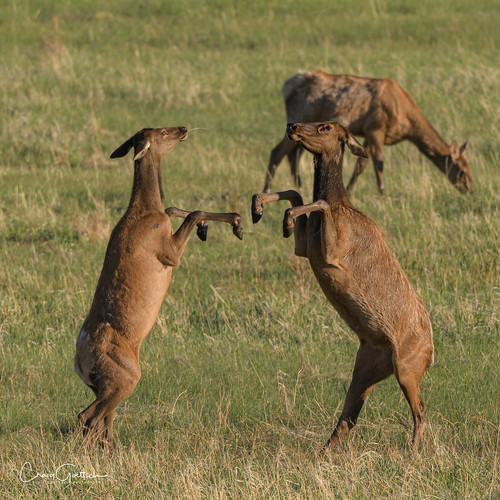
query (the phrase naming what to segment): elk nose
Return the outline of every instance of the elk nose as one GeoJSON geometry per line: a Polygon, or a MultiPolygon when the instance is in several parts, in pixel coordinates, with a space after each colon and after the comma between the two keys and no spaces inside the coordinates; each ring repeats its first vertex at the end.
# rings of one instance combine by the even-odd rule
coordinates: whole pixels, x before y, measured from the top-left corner
{"type": "Polygon", "coordinates": [[[183,126],[182,126],[178,127],[178,128],[181,133],[185,133],[187,132],[187,128],[183,126]]]}
{"type": "Polygon", "coordinates": [[[287,126],[287,131],[290,132],[294,132],[297,128],[297,124],[293,123],[288,123],[287,126]]]}

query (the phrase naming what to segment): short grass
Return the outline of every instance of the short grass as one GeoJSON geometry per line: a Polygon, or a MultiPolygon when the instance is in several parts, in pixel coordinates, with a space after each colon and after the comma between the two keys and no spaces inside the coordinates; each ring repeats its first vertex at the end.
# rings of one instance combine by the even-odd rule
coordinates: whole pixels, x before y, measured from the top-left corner
{"type": "MultiPolygon", "coordinates": [[[[498,126],[500,115],[499,5],[487,0],[402,1],[392,0],[318,2],[206,0],[177,2],[9,0],[0,11],[1,132],[0,151],[0,491],[3,498],[159,498],[386,498],[493,499],[499,496],[499,261],[500,195],[498,126]],[[373,173],[368,170],[359,180],[352,201],[384,228],[391,247],[430,311],[435,334],[436,363],[422,382],[429,415],[420,452],[414,457],[409,452],[411,417],[394,377],[376,387],[355,429],[326,463],[314,460],[341,410],[358,342],[324,298],[305,261],[293,256],[293,242],[280,237],[284,205],[269,205],[259,226],[250,225],[250,196],[262,188],[269,152],[285,132],[281,84],[299,68],[394,78],[411,92],[430,121],[447,141],[469,139],[468,154],[478,192],[471,196],[461,196],[413,146],[404,144],[385,149],[387,200],[378,198],[373,173]],[[74,342],[90,305],[110,231],[127,205],[132,179],[132,159],[110,160],[109,153],[141,127],[182,125],[197,129],[163,161],[166,203],[184,208],[242,212],[245,226],[244,242],[236,240],[227,226],[211,224],[206,244],[193,237],[177,270],[156,324],[141,351],[142,378],[133,395],[119,407],[115,424],[117,451],[111,458],[83,448],[75,417],[93,398],[73,371],[74,342]],[[57,471],[61,480],[43,476],[26,483],[20,480],[57,471]],[[104,477],[67,477],[80,471],[104,477]]],[[[311,157],[303,157],[304,198],[312,193],[311,157]]],[[[283,190],[292,186],[287,166],[279,167],[274,186],[283,190]]],[[[355,161],[348,157],[346,177],[355,161]]]]}

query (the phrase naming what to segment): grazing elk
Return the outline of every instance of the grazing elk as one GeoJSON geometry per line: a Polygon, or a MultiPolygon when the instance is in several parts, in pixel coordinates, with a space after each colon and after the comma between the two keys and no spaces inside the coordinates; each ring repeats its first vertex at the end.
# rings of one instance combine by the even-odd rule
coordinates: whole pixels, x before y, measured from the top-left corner
{"type": "Polygon", "coordinates": [[[112,232],[91,309],[81,329],[76,344],[75,369],[86,385],[94,391],[96,398],[78,417],[89,445],[98,442],[111,450],[113,446],[113,421],[116,407],[132,393],[140,377],[139,352],[141,344],[152,328],[169,286],[173,267],[177,266],[194,227],[198,224],[201,240],[206,238],[206,220],[221,221],[231,224],[235,235],[242,239],[241,216],[235,213],[187,212],[173,207],[165,211],[161,177],[161,158],[187,137],[188,133],[185,127],[142,129],[112,153],[111,158],[123,157],[134,147],[134,179],[130,203],[125,213],[112,232]],[[171,220],[174,216],[184,217],[184,221],[177,231],[173,232],[171,220]]]}
{"type": "Polygon", "coordinates": [[[383,233],[372,219],[355,209],[347,197],[342,178],[342,163],[345,144],[357,157],[366,158],[367,152],[343,126],[332,122],[317,123],[292,123],[287,126],[287,136],[314,155],[314,191],[312,204],[304,205],[300,194],[293,190],[275,193],[255,194],[252,201],[252,216],[254,224],[262,218],[264,204],[272,201],[289,200],[292,206],[285,213],[283,224],[284,237],[295,234],[295,255],[307,258],[324,293],[341,317],[358,336],[360,342],[351,382],[340,418],[332,434],[323,451],[336,447],[341,439],[355,424],[363,404],[375,384],[394,373],[410,406],[414,421],[413,450],[417,449],[421,435],[425,411],[419,388],[423,373],[433,364],[433,345],[430,319],[421,299],[412,288],[398,262],[388,247],[383,233]]]}
{"type": "MultiPolygon", "coordinates": [[[[351,133],[365,138],[364,147],[373,161],[379,192],[384,196],[383,165],[382,145],[392,145],[408,139],[443,172],[454,186],[462,191],[473,192],[474,188],[470,167],[464,155],[467,142],[460,147],[454,141],[448,146],[430,124],[408,92],[391,79],[362,78],[357,76],[329,74],[322,70],[312,72],[304,71],[299,72],[285,82],[282,92],[285,103],[288,122],[309,122],[332,121],[338,122],[347,128],[351,133]]],[[[296,186],[301,186],[299,171],[299,160],[303,149],[285,135],[279,144],[272,150],[265,179],[264,192],[268,191],[276,169],[283,157],[287,156],[296,186]]],[[[347,187],[347,193],[350,193],[356,180],[368,164],[368,158],[358,158],[354,171],[347,187]]]]}

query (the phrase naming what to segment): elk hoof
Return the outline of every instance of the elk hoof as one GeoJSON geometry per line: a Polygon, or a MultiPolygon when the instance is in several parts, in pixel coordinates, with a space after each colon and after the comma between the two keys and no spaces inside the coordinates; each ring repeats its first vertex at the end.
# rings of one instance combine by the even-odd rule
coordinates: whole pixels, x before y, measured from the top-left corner
{"type": "Polygon", "coordinates": [[[283,232],[283,236],[286,238],[288,238],[293,234],[294,230],[294,226],[292,225],[293,226],[288,226],[284,227],[283,232]]]}
{"type": "Polygon", "coordinates": [[[199,225],[198,226],[196,234],[201,241],[206,241],[207,239],[208,224],[201,224],[199,225]]]}
{"type": "Polygon", "coordinates": [[[293,218],[286,212],[285,215],[283,222],[283,237],[288,238],[293,234],[295,225],[295,219],[293,218]]]}
{"type": "Polygon", "coordinates": [[[252,222],[255,224],[260,221],[261,217],[262,219],[263,213],[262,205],[258,200],[258,196],[254,195],[252,199],[251,214],[252,212],[252,222]]]}
{"type": "Polygon", "coordinates": [[[261,219],[263,215],[263,211],[258,212],[256,211],[254,212],[252,212],[252,220],[253,224],[254,224],[258,223],[261,219]]]}
{"type": "Polygon", "coordinates": [[[241,224],[237,224],[239,225],[233,226],[233,234],[236,235],[241,241],[243,238],[243,227],[241,224]]]}
{"type": "Polygon", "coordinates": [[[315,461],[318,462],[322,462],[326,461],[331,458],[330,448],[326,447],[326,446],[322,448],[315,458],[315,461]]]}

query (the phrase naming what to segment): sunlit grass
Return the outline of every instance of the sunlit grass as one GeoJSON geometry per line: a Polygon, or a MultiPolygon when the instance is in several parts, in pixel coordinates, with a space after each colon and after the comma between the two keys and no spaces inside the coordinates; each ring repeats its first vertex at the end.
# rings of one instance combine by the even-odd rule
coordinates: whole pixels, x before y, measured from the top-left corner
{"type": "MultiPolygon", "coordinates": [[[[500,109],[497,60],[499,9],[489,2],[456,1],[407,3],[398,1],[289,3],[213,1],[139,4],[111,1],[97,9],[93,2],[46,1],[39,5],[28,1],[11,2],[1,11],[0,244],[0,491],[5,498],[79,497],[270,498],[494,498],[498,497],[499,311],[499,144],[496,126],[500,109]],[[262,188],[270,149],[283,137],[285,114],[280,92],[283,81],[298,70],[320,68],[332,72],[393,77],[412,94],[429,120],[447,142],[469,140],[467,152],[478,192],[463,197],[412,144],[384,148],[387,200],[379,198],[371,165],[357,182],[352,201],[384,229],[388,242],[431,314],[437,361],[422,382],[427,418],[421,450],[415,457],[410,454],[411,416],[394,377],[374,389],[355,429],[328,462],[315,460],[341,411],[357,348],[357,339],[328,304],[305,261],[293,255],[293,241],[281,238],[281,221],[286,204],[270,204],[260,224],[251,226],[250,198],[262,188]],[[110,232],[128,204],[133,173],[131,157],[111,161],[108,154],[141,127],[183,125],[197,129],[164,160],[163,179],[167,205],[215,211],[240,211],[246,232],[242,243],[224,226],[211,223],[206,244],[193,237],[177,269],[160,315],[141,352],[142,378],[132,396],[118,408],[115,425],[116,453],[111,457],[84,449],[75,417],[93,398],[73,370],[75,338],[90,306],[110,232]],[[41,474],[50,474],[63,464],[108,477],[65,481],[39,477],[26,484],[18,476],[25,461],[41,474]]],[[[304,200],[310,201],[312,191],[312,158],[305,154],[301,164],[304,200]]],[[[279,166],[273,188],[292,188],[288,165],[279,166]]],[[[351,174],[355,158],[346,156],[345,177],[351,174]]]]}

